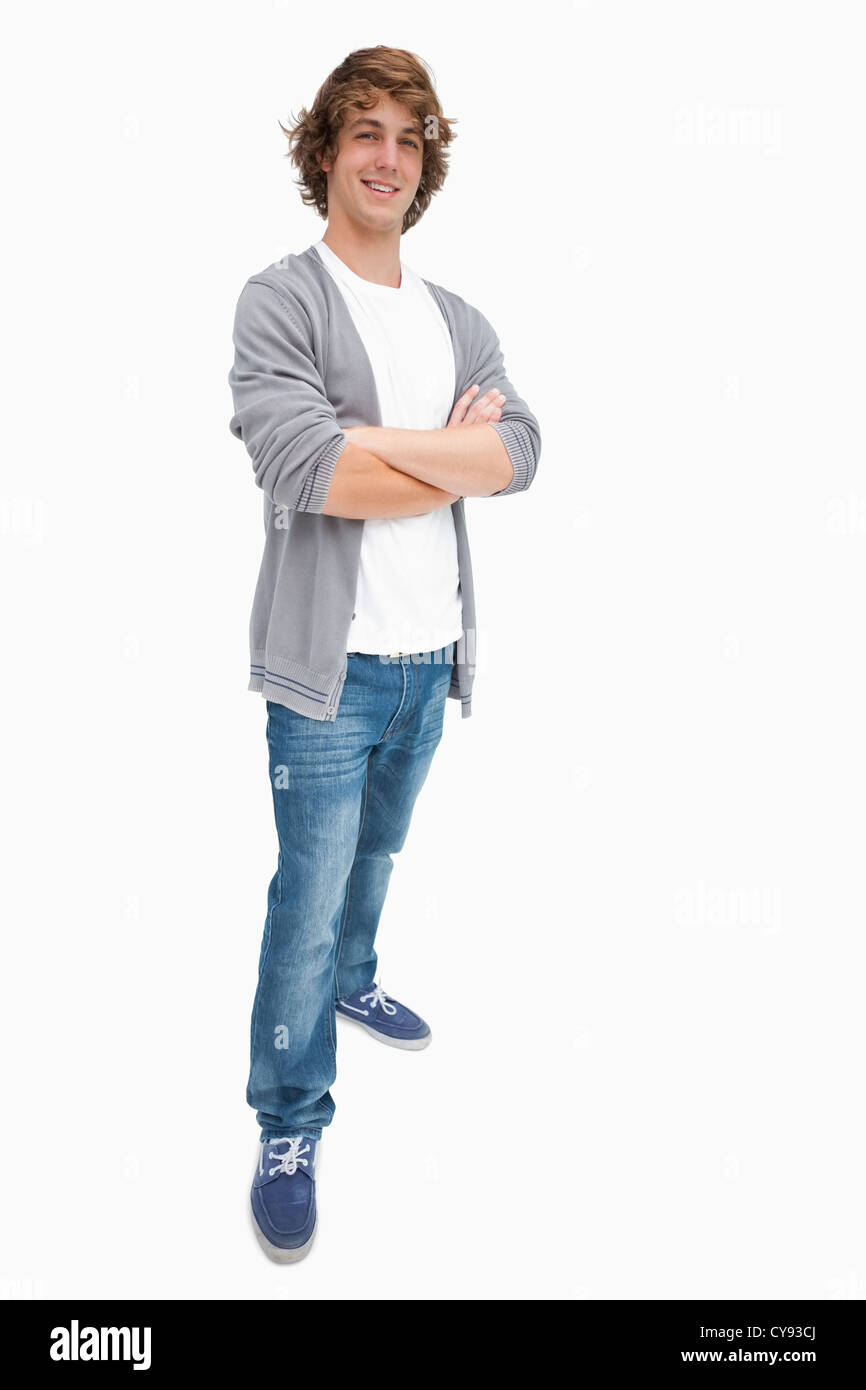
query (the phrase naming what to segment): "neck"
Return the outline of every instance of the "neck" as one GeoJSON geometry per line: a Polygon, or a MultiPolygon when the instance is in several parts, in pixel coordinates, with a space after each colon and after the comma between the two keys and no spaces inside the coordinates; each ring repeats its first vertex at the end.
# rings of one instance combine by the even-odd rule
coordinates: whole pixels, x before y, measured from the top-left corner
{"type": "Polygon", "coordinates": [[[368,232],[332,216],[322,240],[355,274],[374,283],[394,288],[401,288],[400,248],[400,229],[389,229],[377,235],[368,232]]]}

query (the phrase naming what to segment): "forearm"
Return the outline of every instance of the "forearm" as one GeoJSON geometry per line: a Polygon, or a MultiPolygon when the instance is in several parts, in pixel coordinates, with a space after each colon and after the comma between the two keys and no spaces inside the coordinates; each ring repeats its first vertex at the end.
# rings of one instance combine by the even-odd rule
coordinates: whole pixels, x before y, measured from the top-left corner
{"type": "Polygon", "coordinates": [[[375,426],[354,427],[350,433],[356,445],[375,454],[391,467],[426,483],[463,497],[487,497],[511,484],[514,470],[507,450],[498,432],[489,423],[462,428],[447,428],[428,430],[398,429],[375,426]]]}
{"type": "Polygon", "coordinates": [[[356,442],[350,441],[342,451],[335,468],[322,514],[353,519],[386,519],[426,514],[456,501],[461,494],[455,494],[396,469],[356,442]]]}

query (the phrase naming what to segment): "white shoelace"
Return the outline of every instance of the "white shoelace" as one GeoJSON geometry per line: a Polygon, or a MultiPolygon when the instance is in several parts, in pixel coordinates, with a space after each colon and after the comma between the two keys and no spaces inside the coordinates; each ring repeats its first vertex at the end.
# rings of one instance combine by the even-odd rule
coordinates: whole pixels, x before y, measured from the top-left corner
{"type": "Polygon", "coordinates": [[[269,1169],[269,1176],[273,1176],[278,1173],[293,1175],[297,1170],[299,1163],[308,1166],[308,1160],[299,1155],[310,1152],[309,1144],[304,1148],[300,1147],[303,1141],[303,1135],[299,1137],[273,1140],[261,1145],[259,1168],[260,1175],[263,1171],[263,1151],[271,1143],[277,1143],[288,1142],[289,1148],[284,1155],[269,1151],[268,1158],[280,1160],[275,1167],[269,1169]]]}
{"type": "Polygon", "coordinates": [[[388,997],[385,992],[379,984],[375,984],[373,990],[366,994],[360,995],[360,1003],[371,1000],[371,1009],[381,1005],[383,1012],[392,1015],[396,1014],[397,1010],[396,1006],[388,1003],[388,997]]]}

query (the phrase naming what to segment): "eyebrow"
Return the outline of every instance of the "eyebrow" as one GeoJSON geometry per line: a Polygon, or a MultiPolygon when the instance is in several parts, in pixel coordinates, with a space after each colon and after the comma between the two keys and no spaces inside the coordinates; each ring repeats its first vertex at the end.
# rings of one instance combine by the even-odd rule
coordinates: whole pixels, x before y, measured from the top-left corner
{"type": "MultiPolygon", "coordinates": [[[[350,124],[349,129],[353,131],[357,126],[365,124],[370,125],[382,130],[385,129],[384,123],[377,119],[363,117],[365,118],[359,118],[350,124]]],[[[423,134],[423,129],[419,122],[415,124],[403,127],[400,134],[423,134]]]]}

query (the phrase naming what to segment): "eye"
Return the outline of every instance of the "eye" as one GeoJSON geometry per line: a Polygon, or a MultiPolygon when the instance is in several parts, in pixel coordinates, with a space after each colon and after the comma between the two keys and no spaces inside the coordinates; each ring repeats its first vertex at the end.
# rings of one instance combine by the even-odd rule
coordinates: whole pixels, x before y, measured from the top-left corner
{"type": "MultiPolygon", "coordinates": [[[[376,133],[371,131],[358,133],[357,138],[362,140],[368,138],[376,138],[376,133]]],[[[417,150],[419,147],[417,142],[411,138],[407,138],[402,142],[410,145],[413,148],[417,150]]]]}

